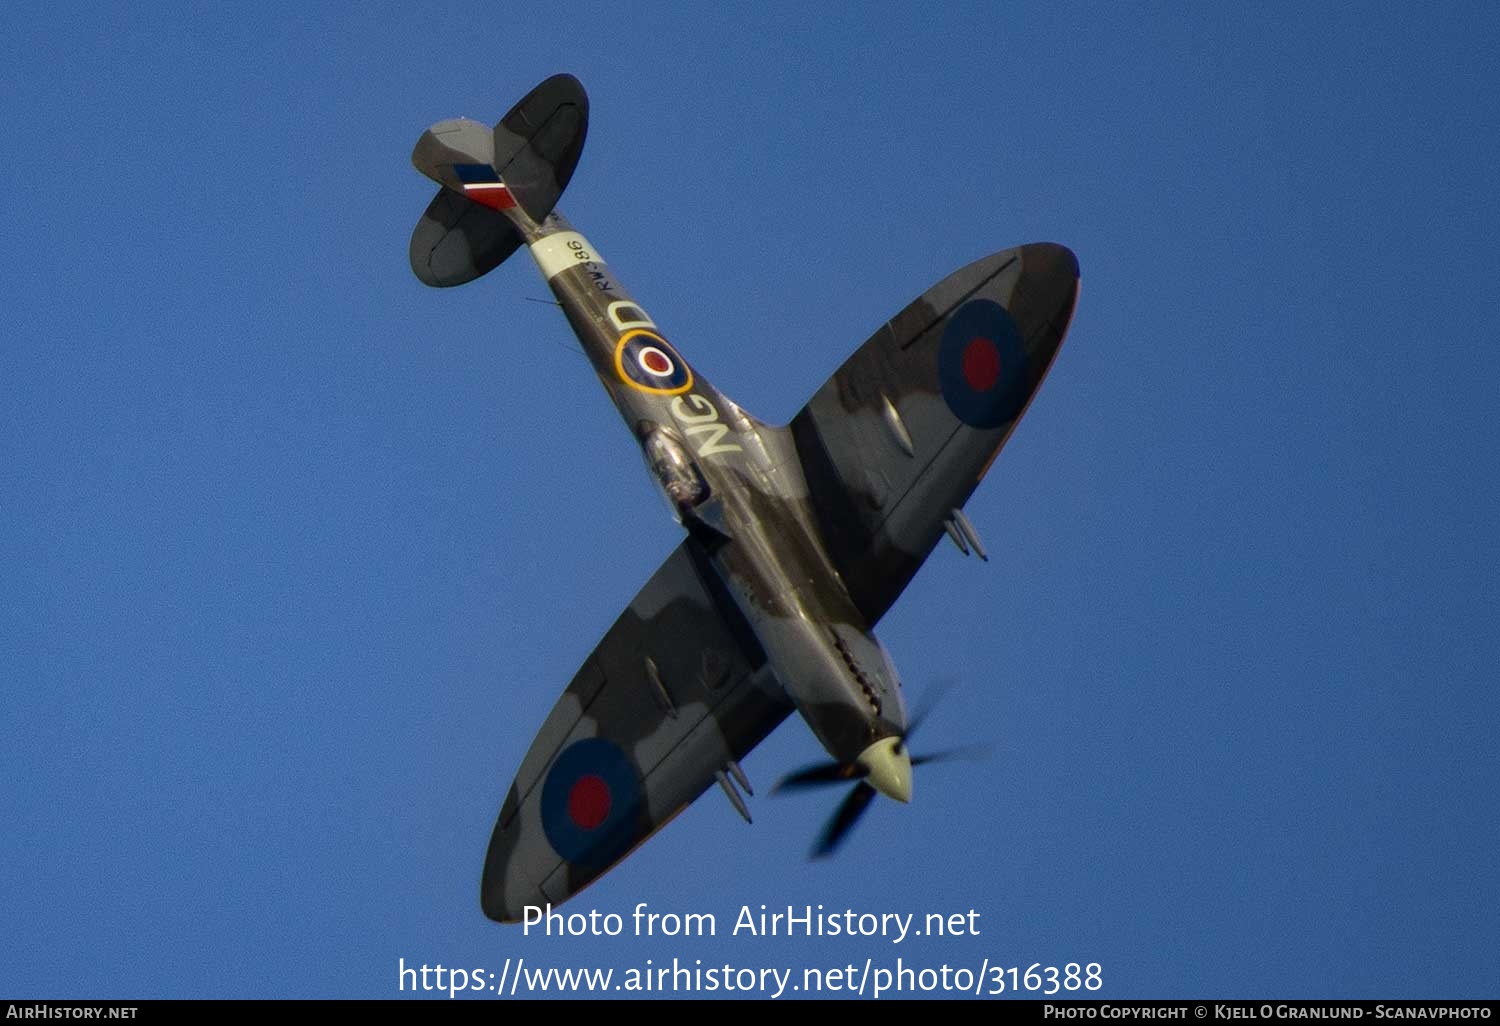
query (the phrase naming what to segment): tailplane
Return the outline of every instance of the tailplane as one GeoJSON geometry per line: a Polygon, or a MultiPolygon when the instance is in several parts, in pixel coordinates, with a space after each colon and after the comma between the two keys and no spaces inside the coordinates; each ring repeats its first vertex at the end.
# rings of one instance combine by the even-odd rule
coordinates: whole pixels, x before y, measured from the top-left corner
{"type": "Polygon", "coordinates": [[[467,119],[453,119],[433,125],[419,139],[411,156],[415,167],[441,186],[413,232],[409,253],[413,271],[423,283],[436,287],[459,285],[478,278],[508,258],[525,240],[504,211],[517,206],[538,223],[550,213],[573,175],[587,132],[588,100],[582,85],[571,75],[559,74],[545,80],[517,103],[493,129],[467,119]]]}

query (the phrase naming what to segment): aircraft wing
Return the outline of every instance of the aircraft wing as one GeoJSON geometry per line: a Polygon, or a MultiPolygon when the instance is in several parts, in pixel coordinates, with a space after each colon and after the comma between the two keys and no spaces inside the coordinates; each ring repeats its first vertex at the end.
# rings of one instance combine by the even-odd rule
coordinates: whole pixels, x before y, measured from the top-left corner
{"type": "Polygon", "coordinates": [[[523,919],[525,905],[559,904],[615,864],[701,794],[730,761],[742,758],[787,716],[794,707],[765,665],[765,655],[729,600],[717,601],[722,585],[691,538],[682,543],[651,578],[589,656],[547,718],[522,763],[503,806],[489,846],[481,887],[481,904],[486,915],[509,923],[523,919]]]}
{"type": "Polygon", "coordinates": [[[1052,362],[1068,326],[1078,291],[1078,265],[1073,253],[1060,245],[1041,243],[1001,252],[964,267],[923,294],[868,339],[815,395],[790,424],[823,539],[857,607],[873,626],[894,602],[944,532],[945,524],[970,496],[1021,417],[1052,362]]]}

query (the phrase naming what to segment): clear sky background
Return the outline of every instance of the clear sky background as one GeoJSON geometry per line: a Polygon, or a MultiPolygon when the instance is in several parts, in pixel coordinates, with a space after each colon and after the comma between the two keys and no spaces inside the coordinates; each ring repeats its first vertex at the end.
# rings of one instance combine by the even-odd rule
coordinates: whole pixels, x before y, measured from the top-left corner
{"type": "MultiPolygon", "coordinates": [[[[725,6],[535,5],[8,5],[0,20],[4,259],[0,304],[0,995],[8,997],[397,996],[398,965],[638,967],[679,961],[739,967],[1102,965],[1105,997],[1500,997],[1497,712],[1500,263],[1500,16],[1491,4],[1170,4],[725,6]],[[986,762],[920,768],[911,807],[880,801],[831,863],[803,858],[839,793],[752,799],[753,827],[711,792],[565,911],[715,913],[715,939],[543,938],[484,920],[477,904],[481,862],[500,802],[532,737],[575,668],[679,537],[617,418],[524,256],[461,290],[427,290],[407,268],[408,233],[433,192],[408,157],[426,125],[458,114],[489,121],[555,71],[576,73],[592,95],[591,135],[562,208],[700,372],[765,420],[787,421],[858,343],[928,286],[969,261],[1021,242],[1058,240],[1080,255],[1084,287],[1070,335],[1037,400],[967,510],[994,557],[984,566],[943,544],[879,628],[912,694],[953,681],[918,747],[989,741],[986,762]],[[883,913],[979,912],[977,938],[845,939],[728,936],[741,905],[883,913]]],[[[792,719],[744,762],[760,792],[822,751],[792,719]]]]}

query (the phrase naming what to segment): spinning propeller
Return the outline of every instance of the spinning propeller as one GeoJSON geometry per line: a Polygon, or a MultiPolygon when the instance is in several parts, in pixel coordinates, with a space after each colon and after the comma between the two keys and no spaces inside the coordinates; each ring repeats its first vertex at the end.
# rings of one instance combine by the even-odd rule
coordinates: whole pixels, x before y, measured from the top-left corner
{"type": "Polygon", "coordinates": [[[985,745],[970,745],[917,756],[907,756],[907,746],[912,736],[948,689],[940,688],[929,693],[922,709],[914,715],[903,737],[886,739],[873,745],[854,763],[827,762],[810,765],[781,779],[771,793],[785,793],[852,781],[857,781],[824,826],[809,857],[820,858],[832,855],[878,794],[883,792],[905,802],[910,797],[910,768],[931,763],[977,758],[987,750],[985,745]]]}

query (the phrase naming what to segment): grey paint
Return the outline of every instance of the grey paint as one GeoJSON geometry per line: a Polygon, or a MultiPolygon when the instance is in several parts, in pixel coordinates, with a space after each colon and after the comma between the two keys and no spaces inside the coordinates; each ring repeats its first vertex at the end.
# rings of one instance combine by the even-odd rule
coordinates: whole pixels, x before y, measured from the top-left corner
{"type": "MultiPolygon", "coordinates": [[[[975,262],[939,282],[872,335],[784,428],[752,418],[694,370],[690,387],[672,396],[642,389],[617,362],[629,332],[618,324],[621,302],[633,320],[642,311],[595,252],[555,274],[548,283],[610,398],[675,501],[685,539],[624,611],[565,690],[523,759],[500,813],[484,866],[480,901],[487,916],[517,922],[527,904],[559,904],[611,867],[715,782],[738,774],[737,762],[794,710],[851,780],[859,776],[861,755],[884,738],[903,758],[908,719],[897,673],[873,631],[979,482],[1053,361],[1077,297],[1078,263],[1063,246],[1040,244],[1007,250],[975,262]],[[977,429],[961,421],[943,394],[938,352],[949,320],[974,299],[997,303],[1016,324],[1024,356],[1019,379],[1024,399],[997,425],[977,429]],[[609,808],[622,825],[594,844],[585,828],[568,858],[549,839],[543,796],[560,754],[587,738],[605,738],[627,758],[639,801],[609,808]]],[[[412,237],[412,270],[427,284],[448,285],[477,278],[525,242],[533,245],[573,229],[552,207],[573,172],[587,126],[587,102],[575,80],[559,75],[540,85],[488,135],[476,122],[443,122],[422,136],[412,159],[441,189],[412,237]],[[500,213],[464,197],[451,164],[493,162],[520,202],[500,213]]],[[[844,804],[851,813],[875,794],[866,782],[844,804]]]]}

